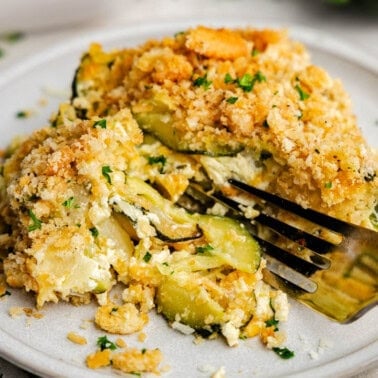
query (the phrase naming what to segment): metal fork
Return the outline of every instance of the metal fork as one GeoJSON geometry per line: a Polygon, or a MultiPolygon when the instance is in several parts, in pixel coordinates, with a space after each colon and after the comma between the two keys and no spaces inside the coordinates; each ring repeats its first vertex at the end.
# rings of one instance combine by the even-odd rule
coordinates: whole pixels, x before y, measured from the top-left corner
{"type": "Polygon", "coordinates": [[[231,198],[218,191],[206,190],[200,185],[192,183],[178,203],[189,210],[204,211],[217,203],[224,205],[228,211],[227,215],[239,219],[250,231],[261,246],[267,265],[264,271],[264,280],[274,287],[283,290],[295,299],[332,319],[342,323],[349,323],[357,319],[378,303],[378,232],[356,226],[310,209],[305,209],[297,204],[234,179],[230,179],[229,183],[239,194],[231,198]],[[252,219],[248,219],[246,215],[252,204],[259,209],[258,215],[252,219]]]}

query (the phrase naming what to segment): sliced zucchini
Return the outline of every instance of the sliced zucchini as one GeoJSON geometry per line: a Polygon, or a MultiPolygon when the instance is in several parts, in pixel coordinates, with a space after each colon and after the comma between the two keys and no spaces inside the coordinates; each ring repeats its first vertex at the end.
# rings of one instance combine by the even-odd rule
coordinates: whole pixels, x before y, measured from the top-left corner
{"type": "Polygon", "coordinates": [[[197,217],[199,226],[203,232],[208,244],[212,248],[209,253],[221,259],[224,263],[244,272],[253,273],[257,270],[260,264],[261,256],[260,246],[245,227],[237,221],[233,219],[224,217],[209,215],[199,215],[197,217]]]}
{"type": "Polygon", "coordinates": [[[158,288],[156,300],[158,305],[158,309],[162,312],[165,317],[171,321],[177,320],[190,326],[195,329],[201,329],[214,324],[222,324],[224,317],[224,310],[222,306],[210,297],[209,293],[203,288],[197,285],[196,283],[189,279],[183,282],[172,277],[167,277],[158,288]]]}
{"type": "MultiPolygon", "coordinates": [[[[203,245],[196,248],[197,253],[175,261],[159,268],[164,278],[157,291],[157,301],[160,311],[170,320],[177,320],[196,329],[200,329],[217,324],[225,323],[225,310],[224,305],[213,298],[206,290],[200,277],[209,269],[227,266],[252,274],[258,269],[260,262],[260,249],[258,244],[244,227],[235,220],[227,218],[209,215],[193,215],[203,232],[203,245]]],[[[253,307],[243,308],[250,316],[253,307]]]]}
{"type": "Polygon", "coordinates": [[[131,240],[129,235],[122,226],[119,222],[116,217],[112,216],[114,217],[107,218],[97,225],[97,230],[98,228],[99,233],[107,238],[112,239],[115,244],[115,248],[122,250],[127,258],[127,261],[132,255],[134,250],[134,246],[131,240]]]}
{"type": "Polygon", "coordinates": [[[140,127],[145,131],[152,134],[164,144],[170,148],[176,151],[197,154],[204,154],[214,156],[219,156],[234,155],[243,150],[243,145],[229,139],[225,141],[219,139],[219,136],[214,133],[203,135],[202,139],[194,144],[185,137],[186,131],[177,129],[173,124],[174,116],[168,106],[161,101],[153,99],[154,100],[147,100],[143,105],[133,109],[133,114],[140,127]],[[141,111],[138,109],[144,109],[141,111]]]}
{"type": "MultiPolygon", "coordinates": [[[[127,177],[125,187],[121,196],[113,197],[112,201],[116,206],[118,211],[122,212],[129,217],[135,226],[143,224],[144,231],[139,229],[142,227],[136,227],[140,232],[146,235],[145,231],[152,232],[147,230],[148,224],[153,226],[156,231],[156,235],[162,240],[172,242],[184,241],[196,239],[201,237],[202,233],[197,225],[197,221],[190,216],[185,210],[175,206],[168,200],[162,197],[159,192],[139,178],[133,177],[127,177]]],[[[151,232],[148,236],[155,236],[151,232]]],[[[139,237],[144,237],[140,234],[139,237]]]]}

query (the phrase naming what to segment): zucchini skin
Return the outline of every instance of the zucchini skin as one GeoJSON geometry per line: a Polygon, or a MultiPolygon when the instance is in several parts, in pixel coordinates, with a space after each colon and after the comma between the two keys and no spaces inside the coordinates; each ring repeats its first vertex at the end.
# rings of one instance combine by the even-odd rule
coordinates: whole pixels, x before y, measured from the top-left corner
{"type": "Polygon", "coordinates": [[[235,143],[231,145],[228,140],[224,143],[216,139],[216,135],[205,135],[203,139],[195,145],[185,136],[185,132],[179,130],[173,126],[173,116],[167,107],[161,104],[157,105],[152,100],[153,107],[153,111],[138,113],[134,112],[133,114],[138,124],[142,130],[151,134],[159,140],[163,144],[175,151],[190,154],[199,154],[213,156],[232,156],[242,151],[245,147],[240,143],[235,143]]]}

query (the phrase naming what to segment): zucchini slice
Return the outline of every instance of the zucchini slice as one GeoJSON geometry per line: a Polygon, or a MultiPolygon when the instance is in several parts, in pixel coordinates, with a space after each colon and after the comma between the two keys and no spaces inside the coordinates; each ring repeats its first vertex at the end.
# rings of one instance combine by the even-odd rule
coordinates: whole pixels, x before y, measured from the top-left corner
{"type": "Polygon", "coordinates": [[[208,253],[221,259],[224,263],[244,272],[253,273],[257,270],[260,264],[261,256],[260,246],[245,227],[236,220],[229,218],[211,215],[198,215],[197,217],[199,226],[203,232],[206,240],[211,249],[208,253]]]}
{"type": "Polygon", "coordinates": [[[172,242],[188,241],[202,237],[202,233],[197,224],[197,221],[184,210],[175,206],[168,200],[161,196],[158,191],[153,188],[142,180],[135,177],[127,177],[123,193],[119,196],[112,197],[112,201],[116,206],[116,210],[121,212],[128,216],[135,226],[139,237],[146,236],[146,231],[150,237],[156,234],[161,241],[172,242]],[[154,228],[155,234],[151,228],[150,225],[154,228]]]}
{"type": "Polygon", "coordinates": [[[155,136],[162,143],[173,150],[181,152],[196,154],[203,154],[213,156],[223,156],[234,155],[243,150],[243,144],[229,140],[219,140],[218,136],[214,133],[203,135],[200,141],[193,144],[191,139],[185,137],[186,131],[174,127],[174,116],[172,112],[166,104],[159,100],[154,99],[152,100],[147,100],[140,106],[133,108],[133,114],[141,129],[155,136]],[[137,109],[143,109],[141,112],[137,109]]]}
{"type": "Polygon", "coordinates": [[[213,300],[207,291],[189,279],[184,282],[171,277],[167,277],[158,288],[156,300],[158,305],[158,309],[168,320],[173,321],[178,320],[182,323],[190,326],[195,329],[202,329],[213,324],[221,324],[224,319],[224,309],[220,304],[213,300]]]}

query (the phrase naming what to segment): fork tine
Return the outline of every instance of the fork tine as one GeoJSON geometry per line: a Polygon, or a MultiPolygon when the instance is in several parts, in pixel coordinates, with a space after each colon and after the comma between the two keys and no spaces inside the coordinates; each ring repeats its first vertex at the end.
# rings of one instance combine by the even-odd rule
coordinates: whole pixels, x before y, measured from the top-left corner
{"type": "Polygon", "coordinates": [[[282,290],[297,300],[328,317],[341,323],[347,323],[355,320],[378,303],[378,248],[378,232],[347,223],[312,210],[304,210],[300,206],[246,185],[235,180],[231,180],[231,184],[240,191],[234,200],[218,192],[212,193],[198,185],[192,183],[186,193],[196,201],[200,202],[202,211],[209,209],[216,203],[222,203],[228,211],[225,215],[235,217],[248,228],[260,245],[267,264],[267,269],[263,269],[264,280],[272,286],[282,290]],[[292,231],[297,236],[303,236],[307,240],[319,238],[328,251],[324,255],[316,252],[318,247],[314,244],[313,250],[292,239],[292,231]],[[262,216],[259,215],[251,220],[246,218],[245,207],[254,206],[260,204],[262,216]],[[286,221],[291,224],[285,228],[286,221]]]}
{"type": "MultiPolygon", "coordinates": [[[[310,293],[314,293],[317,289],[317,284],[300,273],[290,267],[285,265],[280,261],[270,256],[265,255],[265,259],[267,264],[267,268],[273,275],[274,273],[275,280],[271,279],[269,283],[273,283],[271,285],[277,288],[281,288],[277,283],[278,280],[284,280],[285,286],[290,285],[291,290],[302,294],[305,292],[310,293]]],[[[267,274],[268,273],[264,273],[264,278],[267,277],[274,277],[267,274]]]]}
{"type": "MultiPolygon", "coordinates": [[[[240,208],[240,203],[219,193],[210,194],[203,191],[201,187],[192,183],[188,192],[192,197],[202,200],[209,207],[213,206],[210,201],[221,203],[231,210],[232,214],[228,214],[242,222],[254,236],[259,243],[265,255],[276,260],[275,268],[277,265],[277,261],[280,261],[280,270],[275,269],[275,273],[279,275],[290,269],[296,272],[296,274],[285,275],[283,278],[307,292],[313,285],[305,276],[309,276],[319,269],[327,269],[331,262],[326,258],[281,233],[282,229],[286,227],[287,234],[290,235],[289,229],[294,231],[298,230],[286,225],[282,222],[261,214],[253,219],[254,226],[245,218],[243,213],[240,208]]],[[[303,233],[301,235],[303,239],[303,233]]]]}
{"type": "MultiPolygon", "coordinates": [[[[265,253],[270,255],[274,254],[277,258],[285,263],[290,263],[298,269],[309,274],[314,273],[314,266],[321,269],[327,269],[330,265],[330,261],[310,248],[314,246],[325,252],[331,248],[331,244],[286,224],[279,220],[261,213],[256,217],[252,221],[267,227],[272,231],[271,233],[259,232],[253,229],[250,230],[262,245],[266,246],[265,253]],[[298,240],[306,240],[306,247],[298,242],[298,240]],[[267,247],[265,243],[270,243],[267,247]]],[[[239,216],[244,217],[239,207],[240,205],[238,202],[219,193],[214,193],[208,196],[220,202],[230,208],[239,216]]]]}
{"type": "Polygon", "coordinates": [[[347,232],[352,232],[355,226],[343,221],[311,209],[306,209],[299,205],[293,202],[277,196],[260,189],[256,188],[234,179],[230,179],[229,183],[233,186],[243,191],[251,194],[276,205],[281,208],[294,213],[312,222],[320,224],[338,233],[347,232]]]}

